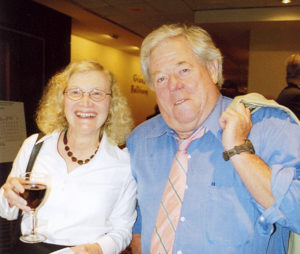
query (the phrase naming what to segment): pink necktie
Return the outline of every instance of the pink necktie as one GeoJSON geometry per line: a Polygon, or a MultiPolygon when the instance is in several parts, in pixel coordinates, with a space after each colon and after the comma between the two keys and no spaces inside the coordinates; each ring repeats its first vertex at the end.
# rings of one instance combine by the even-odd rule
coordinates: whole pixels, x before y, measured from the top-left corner
{"type": "Polygon", "coordinates": [[[167,183],[164,192],[158,213],[156,221],[156,226],[152,235],[151,250],[151,254],[157,253],[161,254],[168,253],[172,253],[173,245],[175,237],[176,230],[179,218],[181,211],[182,202],[184,197],[184,193],[186,186],[186,176],[188,168],[188,158],[187,149],[193,140],[197,139],[203,136],[205,129],[201,126],[197,131],[192,134],[189,138],[183,140],[179,140],[178,150],[174,159],[167,183]]]}

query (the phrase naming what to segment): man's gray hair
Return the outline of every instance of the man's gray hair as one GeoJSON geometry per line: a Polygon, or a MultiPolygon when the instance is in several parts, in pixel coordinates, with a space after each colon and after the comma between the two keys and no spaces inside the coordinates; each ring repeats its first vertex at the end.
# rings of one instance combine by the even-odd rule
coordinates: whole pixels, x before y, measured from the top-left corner
{"type": "Polygon", "coordinates": [[[152,49],[156,47],[160,42],[166,39],[174,37],[184,37],[188,42],[192,50],[199,59],[209,64],[212,61],[217,60],[218,64],[218,86],[221,87],[223,83],[222,64],[222,56],[220,51],[215,45],[211,37],[208,32],[198,26],[193,25],[189,26],[182,24],[171,24],[169,25],[164,25],[153,31],[145,38],[142,44],[141,49],[140,57],[141,65],[142,72],[145,78],[148,85],[151,85],[151,79],[149,71],[149,60],[152,49]]]}

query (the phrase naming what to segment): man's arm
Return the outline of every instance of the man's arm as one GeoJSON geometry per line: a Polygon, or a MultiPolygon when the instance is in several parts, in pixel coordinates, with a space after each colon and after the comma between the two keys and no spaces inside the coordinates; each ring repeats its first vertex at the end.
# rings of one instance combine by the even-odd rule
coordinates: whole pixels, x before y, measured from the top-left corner
{"type": "Polygon", "coordinates": [[[241,178],[246,187],[257,202],[266,209],[273,205],[275,202],[271,189],[271,171],[267,164],[260,158],[256,155],[245,152],[238,155],[233,156],[230,160],[232,163],[235,169],[241,178]]]}
{"type": "MultiPolygon", "coordinates": [[[[275,202],[271,189],[271,171],[268,165],[258,156],[247,152],[244,152],[233,156],[229,159],[245,185],[255,200],[262,206],[267,209],[275,202]]],[[[252,127],[251,116],[250,111],[241,103],[237,106],[237,110],[233,110],[228,108],[224,111],[219,120],[221,128],[223,129],[222,142],[225,151],[227,151],[235,146],[238,146],[244,143],[248,136],[252,127]]]]}

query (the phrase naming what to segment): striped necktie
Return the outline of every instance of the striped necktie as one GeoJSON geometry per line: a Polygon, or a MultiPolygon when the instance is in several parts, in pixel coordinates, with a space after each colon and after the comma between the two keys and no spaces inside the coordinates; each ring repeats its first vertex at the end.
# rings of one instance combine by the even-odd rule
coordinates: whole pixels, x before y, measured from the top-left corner
{"type": "Polygon", "coordinates": [[[168,253],[168,254],[172,253],[173,245],[175,237],[176,230],[179,218],[181,212],[181,208],[184,196],[184,192],[186,187],[186,178],[188,167],[188,157],[187,150],[192,141],[199,138],[203,136],[205,129],[201,126],[197,131],[192,134],[188,139],[179,140],[178,150],[175,156],[169,176],[160,205],[156,221],[156,225],[152,236],[151,247],[151,254],[157,253],[161,254],[168,253]]]}

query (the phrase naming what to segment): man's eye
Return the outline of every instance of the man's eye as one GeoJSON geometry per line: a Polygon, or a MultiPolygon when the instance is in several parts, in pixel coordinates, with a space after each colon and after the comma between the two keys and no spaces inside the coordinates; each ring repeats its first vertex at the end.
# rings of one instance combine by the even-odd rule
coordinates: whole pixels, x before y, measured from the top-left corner
{"type": "Polygon", "coordinates": [[[167,77],[163,76],[164,77],[159,77],[156,82],[157,85],[161,85],[165,83],[167,79],[167,77]]]}
{"type": "Polygon", "coordinates": [[[160,83],[164,81],[165,79],[166,78],[162,77],[158,79],[157,82],[160,83]]]}
{"type": "Polygon", "coordinates": [[[191,70],[188,68],[184,68],[180,71],[183,73],[187,73],[191,70]]]}

